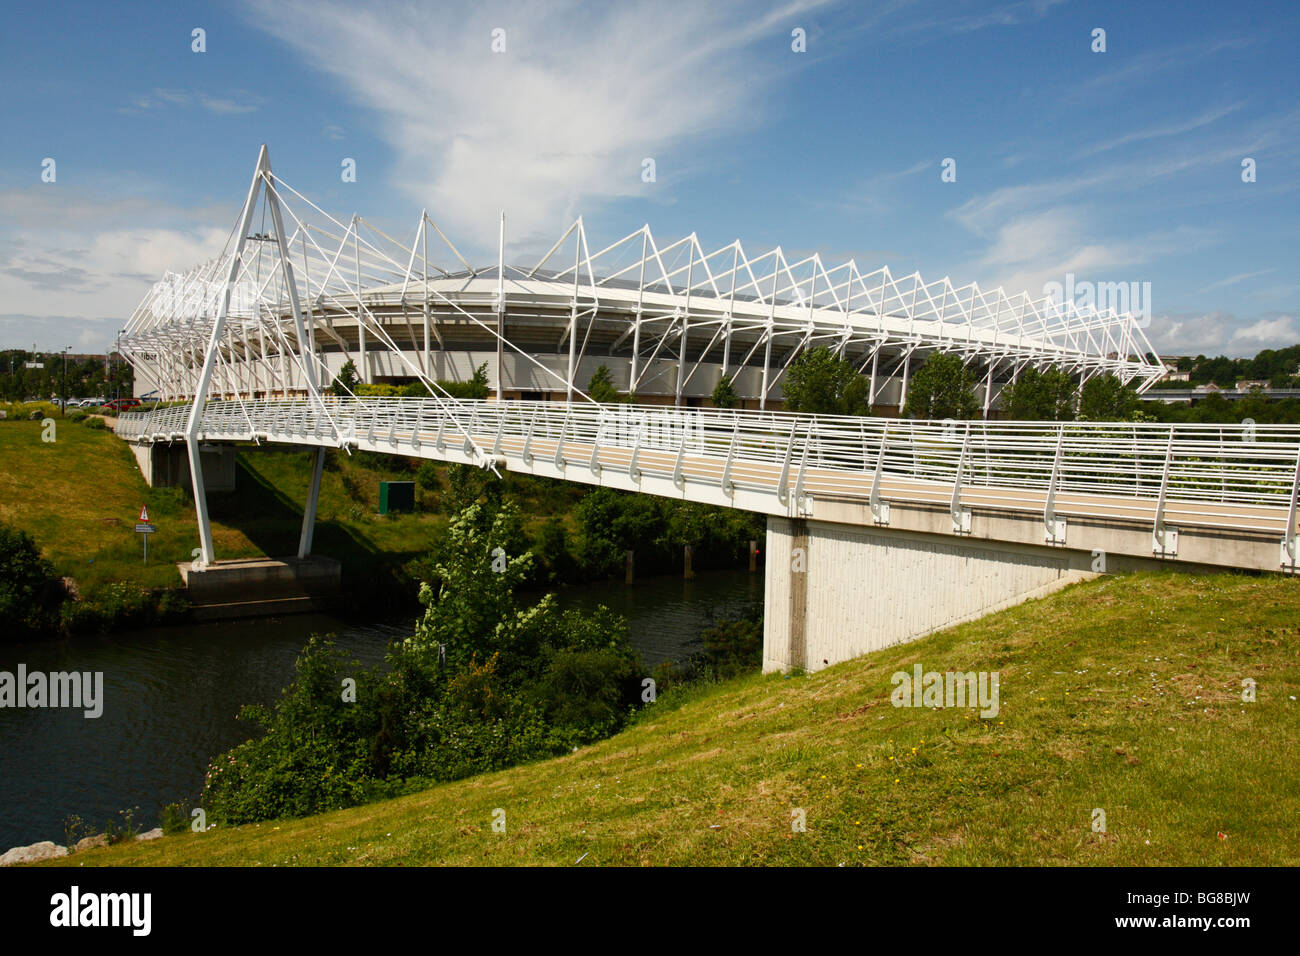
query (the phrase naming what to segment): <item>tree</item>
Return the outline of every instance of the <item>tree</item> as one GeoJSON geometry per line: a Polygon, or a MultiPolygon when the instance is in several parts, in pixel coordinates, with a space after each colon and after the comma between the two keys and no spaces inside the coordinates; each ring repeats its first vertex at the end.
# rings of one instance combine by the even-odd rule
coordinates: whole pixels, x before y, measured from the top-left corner
{"type": "Polygon", "coordinates": [[[907,416],[932,419],[968,419],[976,416],[980,408],[974,392],[975,378],[971,370],[955,355],[936,352],[930,355],[912,379],[903,413],[907,416]]]}
{"type": "Polygon", "coordinates": [[[331,382],[330,389],[334,396],[345,397],[351,394],[355,394],[356,388],[360,381],[354,362],[349,359],[341,368],[338,374],[331,382]]]}
{"type": "Polygon", "coordinates": [[[1053,367],[1042,373],[1032,366],[1024,370],[1018,380],[1005,388],[1001,397],[1004,416],[1013,420],[1036,421],[1069,421],[1075,419],[1078,394],[1078,389],[1072,378],[1061,369],[1053,367]]]}
{"type": "Polygon", "coordinates": [[[0,524],[0,619],[6,623],[6,636],[16,641],[52,634],[58,630],[61,606],[66,595],[61,582],[50,562],[44,558],[35,542],[26,532],[0,524]]]}
{"type": "Polygon", "coordinates": [[[711,397],[712,404],[718,408],[735,408],[739,406],[740,400],[733,386],[734,376],[723,375],[714,388],[711,397]]]}
{"type": "Polygon", "coordinates": [[[1079,419],[1091,421],[1130,421],[1138,408],[1139,398],[1135,390],[1125,385],[1114,375],[1107,374],[1090,378],[1084,385],[1080,393],[1079,419]]]}
{"type": "Polygon", "coordinates": [[[603,363],[596,370],[590,380],[586,390],[588,395],[595,401],[603,404],[624,402],[624,397],[613,384],[611,372],[603,363]]]}
{"type": "Polygon", "coordinates": [[[782,386],[786,407],[790,411],[813,414],[865,415],[870,413],[867,398],[868,381],[858,373],[853,364],[826,347],[822,346],[799,354],[788,368],[782,386]]]}

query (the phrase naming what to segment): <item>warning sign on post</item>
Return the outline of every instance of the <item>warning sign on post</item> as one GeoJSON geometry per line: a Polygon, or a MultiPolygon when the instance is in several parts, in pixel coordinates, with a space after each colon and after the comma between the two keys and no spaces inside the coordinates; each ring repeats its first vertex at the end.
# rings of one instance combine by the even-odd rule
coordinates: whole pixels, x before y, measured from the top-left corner
{"type": "Polygon", "coordinates": [[[149,519],[147,511],[147,506],[142,505],[138,519],[139,523],[148,523],[149,519]]]}

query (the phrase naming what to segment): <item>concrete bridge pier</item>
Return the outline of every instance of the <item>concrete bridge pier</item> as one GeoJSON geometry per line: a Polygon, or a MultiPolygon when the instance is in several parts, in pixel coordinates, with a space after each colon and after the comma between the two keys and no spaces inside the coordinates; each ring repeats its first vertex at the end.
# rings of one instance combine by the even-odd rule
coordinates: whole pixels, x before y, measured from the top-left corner
{"type": "MultiPolygon", "coordinates": [[[[145,480],[150,487],[192,487],[187,446],[183,443],[154,442],[137,444],[133,442],[130,447],[145,480]]],[[[202,463],[204,484],[208,492],[234,492],[236,485],[236,449],[231,444],[207,444],[200,446],[200,458],[202,463]]]]}
{"type": "Polygon", "coordinates": [[[814,671],[890,645],[904,643],[1094,576],[1090,568],[1091,554],[949,535],[927,534],[801,518],[771,517],[767,518],[763,672],[784,671],[796,668],[814,671]]]}

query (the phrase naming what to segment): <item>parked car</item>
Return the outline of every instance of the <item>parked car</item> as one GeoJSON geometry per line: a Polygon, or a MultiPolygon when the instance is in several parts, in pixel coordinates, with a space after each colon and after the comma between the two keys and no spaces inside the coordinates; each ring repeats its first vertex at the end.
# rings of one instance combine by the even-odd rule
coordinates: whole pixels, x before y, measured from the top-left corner
{"type": "Polygon", "coordinates": [[[128,411],[140,407],[142,403],[136,398],[119,398],[105,403],[102,407],[107,412],[119,412],[128,411]]]}

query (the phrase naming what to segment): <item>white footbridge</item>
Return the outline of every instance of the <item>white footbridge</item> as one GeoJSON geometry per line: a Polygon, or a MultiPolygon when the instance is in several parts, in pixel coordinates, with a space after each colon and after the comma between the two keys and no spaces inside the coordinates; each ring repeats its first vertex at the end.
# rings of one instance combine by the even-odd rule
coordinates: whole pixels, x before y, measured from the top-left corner
{"type": "MultiPolygon", "coordinates": [[[[1296,573],[1300,430],[1294,426],[956,421],[935,422],[594,402],[573,385],[577,306],[567,336],[572,353],[564,373],[551,368],[470,311],[464,321],[493,333],[498,347],[555,379],[570,401],[507,401],[498,363],[495,400],[454,399],[432,381],[427,360],[410,362],[409,376],[427,384],[428,398],[338,397],[325,388],[324,329],[330,324],[323,293],[300,283],[264,147],[230,254],[207,271],[222,283],[207,312],[178,314],[161,322],[156,299],[132,331],[129,356],[185,402],[119,416],[116,434],[137,445],[186,447],[199,521],[201,566],[215,563],[199,446],[244,441],[316,448],[298,556],[309,555],[325,450],[363,450],[513,471],[767,514],[765,668],[820,667],[960,621],[1100,572],[1159,566],[1296,573]],[[233,291],[253,276],[268,245],[274,252],[270,274],[256,273],[261,288],[277,289],[242,315],[232,312],[233,291]],[[259,207],[272,233],[251,231],[259,207]],[[211,396],[218,375],[226,384],[211,396]]],[[[1144,377],[1146,360],[1111,357],[1092,367],[1144,377]]],[[[846,310],[840,334],[846,348],[857,334],[846,310]]],[[[948,343],[967,359],[975,355],[973,331],[965,343],[948,343]]],[[[929,330],[928,348],[944,348],[944,330],[929,330]]],[[[813,314],[803,346],[822,335],[813,314]]],[[[369,324],[357,294],[356,329],[369,324]]],[[[1127,347],[1136,327],[1116,324],[1127,347]]]]}

